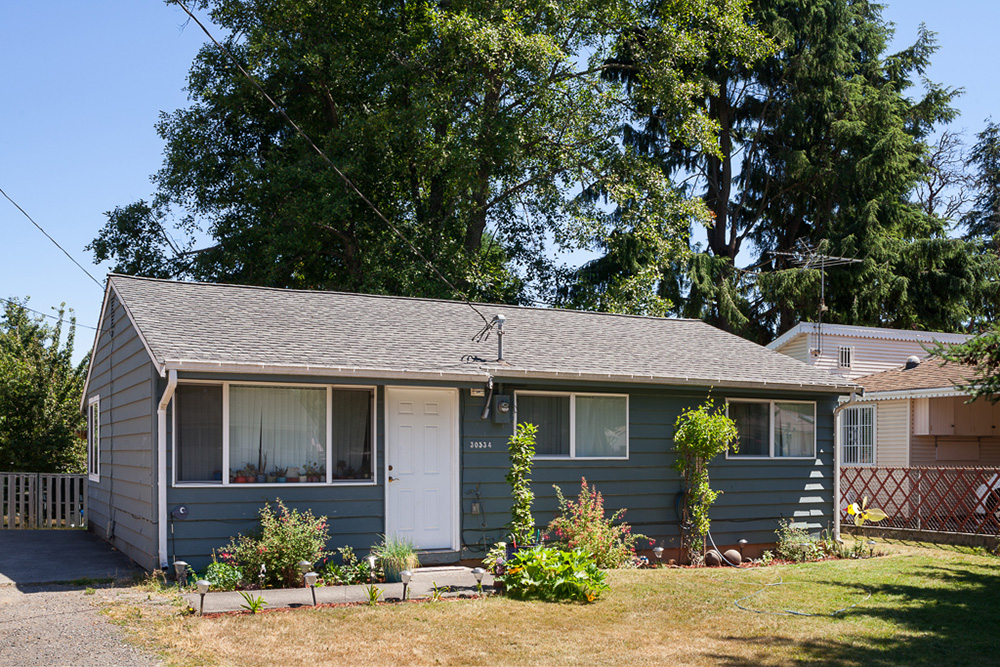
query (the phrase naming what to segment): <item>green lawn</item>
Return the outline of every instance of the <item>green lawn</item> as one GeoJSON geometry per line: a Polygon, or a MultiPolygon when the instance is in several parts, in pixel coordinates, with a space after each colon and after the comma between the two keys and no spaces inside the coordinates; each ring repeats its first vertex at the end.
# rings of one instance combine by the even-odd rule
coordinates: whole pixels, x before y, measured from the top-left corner
{"type": "Polygon", "coordinates": [[[592,605],[517,602],[502,598],[448,602],[325,609],[203,619],[180,615],[176,607],[139,602],[127,595],[109,607],[108,614],[133,632],[138,641],[163,652],[170,664],[311,665],[380,665],[421,664],[464,665],[788,665],[805,663],[836,665],[989,665],[998,661],[1000,618],[1000,558],[895,544],[879,547],[891,551],[889,557],[748,569],[672,569],[612,572],[610,592],[592,605]],[[856,605],[833,618],[825,614],[856,605]],[[742,597],[741,605],[758,612],[741,610],[733,603],[742,597]],[[786,611],[821,615],[809,616],[790,614],[786,611]]]}

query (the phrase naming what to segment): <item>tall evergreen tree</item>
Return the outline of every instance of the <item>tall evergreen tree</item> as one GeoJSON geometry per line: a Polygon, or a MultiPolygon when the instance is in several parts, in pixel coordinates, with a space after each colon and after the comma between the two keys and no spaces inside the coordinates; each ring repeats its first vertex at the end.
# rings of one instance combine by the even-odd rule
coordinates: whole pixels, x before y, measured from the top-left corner
{"type": "MultiPolygon", "coordinates": [[[[662,131],[665,110],[653,100],[643,123],[626,128],[625,142],[659,161],[666,173],[702,197],[713,217],[703,245],[693,243],[691,260],[662,266],[661,294],[672,296],[678,314],[700,318],[763,342],[800,320],[818,316],[820,288],[819,272],[794,269],[787,254],[803,242],[813,247],[824,241],[826,253],[862,258],[862,263],[829,271],[826,277],[826,320],[867,325],[959,329],[974,315],[970,307],[989,283],[992,269],[963,241],[949,238],[947,221],[923,213],[910,196],[927,175],[927,135],[956,114],[950,103],[958,91],[927,83],[920,99],[906,97],[915,77],[923,74],[935,49],[933,34],[922,27],[915,45],[891,56],[886,51],[892,28],[882,20],[880,6],[863,0],[759,0],[751,5],[749,21],[779,44],[774,53],[750,67],[726,58],[711,59],[707,73],[717,84],[713,93],[698,100],[707,115],[719,124],[717,153],[694,153],[662,131]]],[[[649,269],[635,244],[621,243],[579,274],[584,287],[594,271],[649,269]]],[[[633,90],[641,89],[643,82],[633,77],[633,90]]]]}

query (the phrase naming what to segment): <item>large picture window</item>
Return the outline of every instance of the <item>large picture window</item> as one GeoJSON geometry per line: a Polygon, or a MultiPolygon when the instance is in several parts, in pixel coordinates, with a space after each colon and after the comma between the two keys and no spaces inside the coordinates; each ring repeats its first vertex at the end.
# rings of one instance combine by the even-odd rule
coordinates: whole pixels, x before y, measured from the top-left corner
{"type": "Polygon", "coordinates": [[[875,460],[874,442],[875,438],[874,430],[875,410],[874,406],[860,406],[845,409],[841,415],[841,462],[845,465],[875,465],[875,460]]]}
{"type": "Polygon", "coordinates": [[[224,383],[220,385],[204,384],[181,384],[175,394],[175,477],[178,482],[237,484],[329,483],[344,480],[372,481],[372,460],[374,391],[369,388],[352,388],[224,383]]]}
{"type": "Polygon", "coordinates": [[[814,458],[816,433],[815,402],[730,400],[727,405],[728,415],[736,424],[739,433],[737,450],[728,452],[730,457],[791,458],[814,458]]]}
{"type": "Polygon", "coordinates": [[[87,420],[87,446],[88,476],[91,481],[99,481],[100,469],[100,403],[99,396],[95,396],[90,399],[88,403],[87,420]]]}
{"type": "Polygon", "coordinates": [[[628,458],[628,396],[622,395],[517,392],[515,408],[517,423],[532,423],[539,428],[536,440],[536,457],[599,458],[628,458]]]}

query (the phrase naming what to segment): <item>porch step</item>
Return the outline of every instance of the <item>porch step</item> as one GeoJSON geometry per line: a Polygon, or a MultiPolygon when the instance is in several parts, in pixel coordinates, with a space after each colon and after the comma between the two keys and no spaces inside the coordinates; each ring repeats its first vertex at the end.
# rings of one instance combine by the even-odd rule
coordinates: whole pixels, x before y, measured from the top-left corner
{"type": "Polygon", "coordinates": [[[446,551],[423,551],[417,553],[420,564],[422,569],[426,570],[426,566],[447,566],[456,565],[461,561],[460,552],[446,551]]]}

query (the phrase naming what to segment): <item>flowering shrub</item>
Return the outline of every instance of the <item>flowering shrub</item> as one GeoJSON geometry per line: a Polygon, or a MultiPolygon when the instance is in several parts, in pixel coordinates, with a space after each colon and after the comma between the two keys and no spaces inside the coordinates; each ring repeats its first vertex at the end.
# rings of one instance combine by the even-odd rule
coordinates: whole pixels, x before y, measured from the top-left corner
{"type": "Polygon", "coordinates": [[[506,565],[506,572],[496,578],[504,584],[508,595],[520,599],[538,599],[547,601],[566,600],[591,602],[609,587],[605,582],[605,574],[590,555],[578,549],[567,551],[536,546],[532,548],[517,550],[506,565]]]}
{"type": "Polygon", "coordinates": [[[588,486],[586,479],[582,477],[581,490],[577,501],[567,500],[558,486],[554,486],[559,503],[560,515],[549,524],[548,531],[570,549],[579,549],[592,555],[600,568],[637,567],[640,561],[635,550],[635,543],[641,539],[650,539],[643,535],[631,533],[631,528],[626,522],[616,523],[625,515],[625,509],[619,510],[609,518],[605,517],[604,501],[602,495],[593,487],[588,486]]]}
{"type": "Polygon", "coordinates": [[[243,581],[249,584],[259,582],[262,565],[264,573],[263,586],[300,586],[304,584],[297,564],[304,559],[314,564],[326,556],[325,546],[329,538],[326,517],[315,518],[310,510],[302,513],[294,509],[290,510],[277,498],[274,510],[267,504],[259,511],[261,524],[259,530],[250,535],[238,535],[220,553],[224,562],[237,565],[243,573],[243,581]]]}

